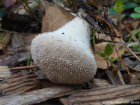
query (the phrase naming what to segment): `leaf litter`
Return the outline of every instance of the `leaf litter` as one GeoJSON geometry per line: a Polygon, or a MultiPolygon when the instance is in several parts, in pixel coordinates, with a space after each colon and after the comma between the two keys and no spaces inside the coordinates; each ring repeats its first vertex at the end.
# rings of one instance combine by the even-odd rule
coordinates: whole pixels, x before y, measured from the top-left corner
{"type": "MultiPolygon", "coordinates": [[[[44,0],[4,0],[0,2],[0,17],[1,19],[0,24],[1,28],[0,33],[1,37],[0,58],[0,102],[2,105],[15,104],[34,104],[41,105],[40,101],[46,104],[54,104],[53,102],[49,101],[50,99],[55,100],[57,99],[58,103],[55,103],[56,105],[61,104],[67,105],[72,104],[80,105],[87,104],[101,104],[109,102],[116,104],[116,102],[121,102],[117,104],[119,104],[127,102],[130,103],[135,100],[139,100],[139,83],[140,85],[139,78],[139,56],[140,54],[138,49],[139,47],[139,33],[140,33],[139,29],[140,25],[139,22],[139,18],[134,19],[129,16],[132,14],[132,17],[139,17],[139,2],[124,2],[125,7],[122,13],[124,15],[120,25],[120,21],[118,13],[114,15],[109,14],[108,11],[115,11],[112,7],[116,1],[116,0],[111,1],[107,0],[101,3],[99,0],[87,0],[87,2],[83,0],[72,0],[74,1],[66,0],[54,0],[50,1],[44,0]],[[31,44],[33,39],[39,34],[49,32],[53,32],[64,26],[72,21],[76,16],[81,18],[90,25],[91,33],[96,32],[94,37],[92,37],[93,34],[90,35],[90,47],[91,51],[94,56],[96,62],[97,68],[96,75],[89,81],[85,83],[78,85],[69,85],[56,83],[52,83],[48,78],[41,70],[41,67],[34,63],[31,52],[31,44]],[[108,60],[107,58],[97,54],[99,51],[103,53],[107,54],[108,60]],[[113,46],[106,49],[106,45],[113,46]],[[126,49],[126,45],[130,47],[126,49]],[[105,93],[107,97],[103,97],[105,93]],[[125,27],[120,28],[121,25],[125,27]],[[126,68],[130,70],[127,72],[126,68]],[[106,7],[109,6],[110,10],[106,7]]],[[[64,67],[64,62],[60,67],[64,67]]],[[[71,28],[75,28],[72,25],[71,28]]],[[[67,72],[68,75],[71,72],[67,72]]],[[[118,8],[123,8],[122,6],[118,8]]],[[[117,4],[115,8],[117,8],[117,4]]],[[[62,33],[62,35],[66,33],[62,33]]],[[[68,66],[72,66],[68,64],[68,66]]],[[[52,65],[56,66],[55,64],[52,65]]]]}

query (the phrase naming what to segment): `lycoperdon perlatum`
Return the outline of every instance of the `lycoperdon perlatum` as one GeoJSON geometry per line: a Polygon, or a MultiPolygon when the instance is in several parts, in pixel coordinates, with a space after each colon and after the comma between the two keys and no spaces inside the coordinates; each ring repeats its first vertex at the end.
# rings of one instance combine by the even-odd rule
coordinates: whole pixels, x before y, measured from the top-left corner
{"type": "Polygon", "coordinates": [[[93,53],[91,52],[90,41],[90,28],[88,23],[81,18],[76,16],[73,20],[66,24],[61,28],[53,32],[49,32],[41,34],[40,34],[33,39],[31,46],[31,53],[34,61],[40,68],[50,81],[61,84],[81,84],[87,82],[93,78],[96,72],[97,67],[96,64],[93,53]]]}

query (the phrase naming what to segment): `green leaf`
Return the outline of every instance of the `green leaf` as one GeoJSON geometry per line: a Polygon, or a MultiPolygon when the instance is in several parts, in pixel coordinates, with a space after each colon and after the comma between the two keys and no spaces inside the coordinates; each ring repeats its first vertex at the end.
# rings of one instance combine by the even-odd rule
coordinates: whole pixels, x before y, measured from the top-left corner
{"type": "Polygon", "coordinates": [[[30,63],[30,52],[29,54],[27,64],[28,67],[30,63]]]}
{"type": "Polygon", "coordinates": [[[125,15],[126,14],[122,14],[121,16],[121,20],[124,19],[125,15]]]}
{"type": "Polygon", "coordinates": [[[118,59],[113,57],[112,57],[108,60],[111,61],[112,61],[112,62],[118,59]]]}
{"type": "Polygon", "coordinates": [[[140,33],[138,33],[138,36],[140,40],[140,33]]]}
{"type": "Polygon", "coordinates": [[[102,59],[105,60],[109,60],[106,58],[102,59]]]}
{"type": "Polygon", "coordinates": [[[0,35],[0,42],[2,39],[2,35],[0,35]]]}
{"type": "Polygon", "coordinates": [[[138,13],[140,13],[140,7],[136,7],[134,10],[138,13]]]}
{"type": "Polygon", "coordinates": [[[57,0],[61,2],[63,1],[61,0],[57,0]]]}
{"type": "Polygon", "coordinates": [[[109,10],[109,14],[114,15],[118,14],[116,10],[115,11],[114,6],[112,6],[109,10]]]}
{"type": "Polygon", "coordinates": [[[135,45],[132,45],[133,48],[139,52],[140,52],[140,48],[135,45]]]}
{"type": "Polygon", "coordinates": [[[134,8],[138,6],[139,5],[133,2],[130,2],[124,5],[124,10],[130,9],[134,8]]]}
{"type": "Polygon", "coordinates": [[[119,13],[120,13],[124,10],[123,7],[114,7],[115,10],[119,13]]]}
{"type": "Polygon", "coordinates": [[[140,0],[133,0],[134,2],[139,3],[140,3],[140,0]]]}
{"type": "Polygon", "coordinates": [[[117,7],[123,7],[123,0],[117,0],[116,4],[114,5],[117,7]]]}
{"type": "Polygon", "coordinates": [[[124,54],[123,55],[122,53],[121,58],[124,58],[124,54]]]}
{"type": "Polygon", "coordinates": [[[140,14],[136,13],[134,13],[130,15],[132,16],[130,17],[135,18],[140,18],[140,14]]]}
{"type": "Polygon", "coordinates": [[[28,0],[24,0],[26,4],[27,2],[28,4],[28,0]]]}
{"type": "Polygon", "coordinates": [[[114,9],[119,13],[120,13],[124,10],[123,7],[123,0],[117,0],[117,3],[116,1],[114,9]]]}
{"type": "Polygon", "coordinates": [[[3,44],[5,45],[6,43],[4,40],[3,44]]]}
{"type": "Polygon", "coordinates": [[[100,56],[104,58],[106,58],[106,55],[102,52],[100,51],[96,51],[96,53],[100,56]]]}
{"type": "Polygon", "coordinates": [[[105,48],[104,53],[108,56],[112,54],[113,52],[114,46],[111,44],[107,44],[105,48]]]}

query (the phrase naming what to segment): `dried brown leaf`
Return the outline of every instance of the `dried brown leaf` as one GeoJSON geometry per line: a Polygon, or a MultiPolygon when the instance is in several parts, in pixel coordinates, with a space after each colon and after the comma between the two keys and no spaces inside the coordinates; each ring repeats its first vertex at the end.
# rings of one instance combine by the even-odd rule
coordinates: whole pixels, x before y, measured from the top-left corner
{"type": "Polygon", "coordinates": [[[23,39],[22,36],[24,35],[17,33],[19,34],[14,33],[16,34],[13,34],[11,39],[12,41],[12,51],[14,54],[17,53],[21,52],[25,50],[23,39]]]}
{"type": "MultiPolygon", "coordinates": [[[[111,37],[108,35],[104,34],[100,34],[96,33],[95,35],[96,35],[97,40],[106,40],[104,41],[108,40],[106,41],[111,41],[111,37]]],[[[115,42],[120,42],[122,41],[118,38],[114,38],[115,40],[115,42]]],[[[118,34],[121,35],[121,33],[122,32],[118,31],[118,34]]]]}
{"type": "Polygon", "coordinates": [[[42,26],[42,33],[47,32],[51,32],[55,31],[63,26],[74,18],[74,16],[70,14],[70,13],[58,5],[56,4],[52,5],[51,7],[51,5],[47,5],[45,11],[45,16],[43,17],[42,26]]]}
{"type": "Polygon", "coordinates": [[[13,66],[21,62],[26,61],[27,61],[29,54],[30,53],[19,53],[17,54],[16,54],[12,56],[10,56],[2,60],[0,60],[0,65],[2,66],[4,66],[15,67],[13,66]]]}
{"type": "MultiPolygon", "coordinates": [[[[3,32],[5,33],[0,33],[2,36],[2,42],[4,43],[5,41],[4,48],[10,40],[11,33],[7,32],[3,32]]],[[[0,44],[0,49],[2,49],[2,47],[3,47],[1,43],[0,44]]]]}

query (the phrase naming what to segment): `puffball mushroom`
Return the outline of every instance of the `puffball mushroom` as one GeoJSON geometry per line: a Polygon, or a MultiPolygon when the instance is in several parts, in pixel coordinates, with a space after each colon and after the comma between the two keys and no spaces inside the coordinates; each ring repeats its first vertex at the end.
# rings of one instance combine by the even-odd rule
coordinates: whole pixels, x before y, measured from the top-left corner
{"type": "Polygon", "coordinates": [[[61,28],[53,32],[49,32],[40,34],[33,39],[31,46],[31,53],[34,61],[40,68],[50,81],[61,84],[82,84],[89,81],[90,80],[94,77],[97,68],[93,53],[92,53],[90,45],[90,28],[88,23],[81,18],[76,16],[73,20],[66,24],[61,28]]]}

